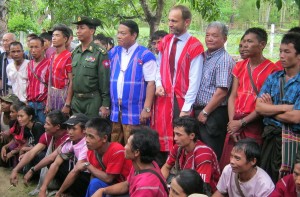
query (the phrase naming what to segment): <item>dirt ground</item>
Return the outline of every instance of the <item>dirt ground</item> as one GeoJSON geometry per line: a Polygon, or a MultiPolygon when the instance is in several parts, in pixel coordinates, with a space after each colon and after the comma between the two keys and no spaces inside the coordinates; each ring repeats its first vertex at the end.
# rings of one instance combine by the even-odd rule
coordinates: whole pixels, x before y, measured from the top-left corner
{"type": "Polygon", "coordinates": [[[32,183],[31,183],[29,187],[26,187],[23,183],[23,178],[22,180],[23,175],[19,174],[19,182],[17,186],[18,187],[10,187],[9,176],[10,178],[11,169],[0,167],[0,197],[25,197],[29,196],[28,193],[33,190],[36,187],[37,183],[36,182],[32,183]]]}

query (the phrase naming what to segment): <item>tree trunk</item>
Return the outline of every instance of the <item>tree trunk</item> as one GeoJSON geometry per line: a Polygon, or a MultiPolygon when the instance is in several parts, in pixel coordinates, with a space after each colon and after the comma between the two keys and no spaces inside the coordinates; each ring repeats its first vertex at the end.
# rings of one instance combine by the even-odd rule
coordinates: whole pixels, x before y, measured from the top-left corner
{"type": "Polygon", "coordinates": [[[0,37],[1,39],[6,32],[7,34],[7,4],[6,0],[0,0],[0,37]]]}
{"type": "Polygon", "coordinates": [[[267,6],[265,16],[265,29],[268,29],[268,25],[269,21],[271,8],[271,4],[269,3],[267,6]]]}

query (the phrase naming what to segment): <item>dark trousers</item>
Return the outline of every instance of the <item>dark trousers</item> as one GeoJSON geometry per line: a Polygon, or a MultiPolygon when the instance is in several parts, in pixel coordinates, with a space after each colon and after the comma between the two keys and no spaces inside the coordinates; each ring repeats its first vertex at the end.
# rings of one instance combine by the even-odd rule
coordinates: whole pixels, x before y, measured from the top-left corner
{"type": "MultiPolygon", "coordinates": [[[[227,131],[227,124],[229,120],[228,117],[228,113],[227,106],[221,106],[217,108],[208,116],[206,124],[202,124],[201,122],[199,127],[200,133],[200,139],[207,145],[213,149],[217,156],[218,160],[220,160],[222,153],[225,139],[227,131]]],[[[197,118],[199,114],[202,110],[201,108],[196,108],[195,111],[195,117],[197,118]]]]}
{"type": "MultiPolygon", "coordinates": [[[[86,172],[81,172],[76,179],[72,185],[67,189],[66,193],[70,193],[72,196],[77,197],[84,197],[86,193],[90,180],[90,174],[86,172]]],[[[69,167],[69,160],[67,160],[63,162],[55,176],[55,178],[60,186],[62,184],[70,171],[68,171],[73,169],[73,167],[72,165],[70,170],[69,167]]]]}

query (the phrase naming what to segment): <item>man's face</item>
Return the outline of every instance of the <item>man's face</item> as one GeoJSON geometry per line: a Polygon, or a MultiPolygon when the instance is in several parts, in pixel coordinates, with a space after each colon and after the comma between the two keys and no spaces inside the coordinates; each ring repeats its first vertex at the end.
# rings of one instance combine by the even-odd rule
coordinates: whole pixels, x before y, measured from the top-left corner
{"type": "Polygon", "coordinates": [[[61,31],[57,31],[57,30],[53,32],[52,37],[52,43],[53,47],[58,47],[65,46],[67,42],[68,38],[64,36],[62,32],[61,31]]]}
{"type": "Polygon", "coordinates": [[[44,52],[44,47],[42,45],[41,41],[36,39],[32,40],[29,43],[30,53],[35,60],[37,60],[41,58],[43,56],[44,52]]]}
{"type": "Polygon", "coordinates": [[[68,124],[67,129],[69,136],[70,140],[76,143],[78,142],[84,137],[85,133],[83,129],[81,128],[80,124],[75,124],[77,125],[69,125],[68,124]]]}
{"type": "Polygon", "coordinates": [[[236,173],[241,173],[246,172],[252,169],[256,161],[252,161],[248,162],[246,158],[246,156],[243,150],[238,150],[234,148],[233,148],[231,152],[230,160],[230,164],[232,168],[232,171],[236,173]]]}
{"type": "Polygon", "coordinates": [[[66,44],[66,48],[68,49],[70,47],[73,40],[73,36],[71,34],[66,44]]]}
{"type": "Polygon", "coordinates": [[[177,178],[173,178],[170,185],[170,192],[169,197],[186,197],[187,195],[184,191],[183,189],[178,183],[176,179],[177,178]]]}
{"type": "Polygon", "coordinates": [[[96,130],[93,128],[86,128],[85,132],[86,138],[86,144],[88,149],[91,150],[97,150],[101,149],[106,142],[107,139],[105,138],[101,138],[98,134],[97,130],[96,130]]]}
{"type": "Polygon", "coordinates": [[[189,134],[188,135],[185,131],[184,127],[174,127],[174,140],[176,144],[180,147],[184,148],[191,144],[192,143],[195,137],[195,134],[193,133],[189,134]]]}
{"type": "Polygon", "coordinates": [[[300,163],[296,163],[294,167],[293,176],[296,187],[296,192],[299,193],[300,193],[300,163]]]}
{"type": "Polygon", "coordinates": [[[46,117],[45,123],[44,126],[46,132],[51,135],[54,136],[60,128],[60,126],[58,125],[53,125],[50,119],[51,118],[46,117]]]}
{"type": "Polygon", "coordinates": [[[189,25],[191,21],[190,19],[185,20],[183,19],[181,10],[177,9],[175,9],[170,11],[168,19],[169,23],[168,22],[169,26],[170,33],[175,34],[173,35],[179,36],[185,33],[186,32],[189,25]]]}
{"type": "Polygon", "coordinates": [[[151,46],[152,52],[154,52],[156,54],[160,53],[159,52],[158,47],[163,37],[158,38],[160,39],[156,39],[151,42],[151,46]]]}
{"type": "Polygon", "coordinates": [[[251,57],[256,57],[257,55],[261,55],[262,52],[265,46],[265,42],[261,42],[257,39],[257,35],[253,33],[248,33],[250,34],[245,35],[243,40],[242,47],[242,52],[244,56],[251,57]]]}
{"type": "Polygon", "coordinates": [[[43,37],[44,43],[44,49],[47,50],[50,46],[51,48],[51,42],[48,40],[44,38],[43,37]]]}
{"type": "Polygon", "coordinates": [[[23,61],[24,59],[23,54],[24,54],[23,50],[20,45],[14,45],[16,46],[11,46],[10,49],[10,55],[14,61],[18,63],[23,61]]]}
{"type": "Polygon", "coordinates": [[[296,51],[294,47],[294,44],[290,43],[288,44],[281,44],[280,47],[280,60],[283,67],[284,68],[292,68],[296,66],[299,66],[300,60],[300,54],[298,54],[297,56],[296,51]]]}
{"type": "Polygon", "coordinates": [[[137,151],[132,150],[132,143],[133,135],[132,135],[128,138],[127,143],[125,146],[125,158],[129,160],[134,160],[136,155],[136,153],[137,151]]]}
{"type": "Polygon", "coordinates": [[[10,43],[11,43],[16,40],[13,39],[13,36],[10,34],[5,34],[3,37],[2,41],[3,43],[3,47],[6,52],[8,52],[10,50],[9,47],[10,43]]]}
{"type": "Polygon", "coordinates": [[[207,29],[205,39],[206,45],[208,49],[209,52],[212,52],[217,50],[223,47],[227,39],[226,36],[224,36],[219,28],[215,27],[211,27],[207,29]]]}
{"type": "Polygon", "coordinates": [[[118,28],[117,37],[118,45],[126,49],[130,48],[135,42],[137,35],[136,33],[131,34],[130,29],[130,28],[124,25],[120,24],[118,28]]]}
{"type": "Polygon", "coordinates": [[[79,24],[78,26],[77,24],[77,29],[76,34],[78,38],[78,40],[80,40],[82,42],[89,40],[91,38],[92,38],[93,35],[95,31],[94,29],[90,29],[86,24],[79,24]]]}

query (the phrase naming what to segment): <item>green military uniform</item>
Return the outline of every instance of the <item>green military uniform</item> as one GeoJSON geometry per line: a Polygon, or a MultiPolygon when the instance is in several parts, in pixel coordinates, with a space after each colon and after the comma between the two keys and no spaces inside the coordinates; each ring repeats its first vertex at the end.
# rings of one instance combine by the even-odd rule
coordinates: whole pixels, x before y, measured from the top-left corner
{"type": "Polygon", "coordinates": [[[82,47],[80,44],[72,53],[72,63],[73,85],[73,92],[74,92],[71,105],[72,107],[73,113],[81,113],[85,114],[89,117],[94,117],[99,116],[99,109],[101,106],[108,107],[110,106],[109,80],[110,76],[110,69],[108,55],[106,51],[97,45],[91,42],[88,48],[84,51],[82,51],[82,47]]]}

